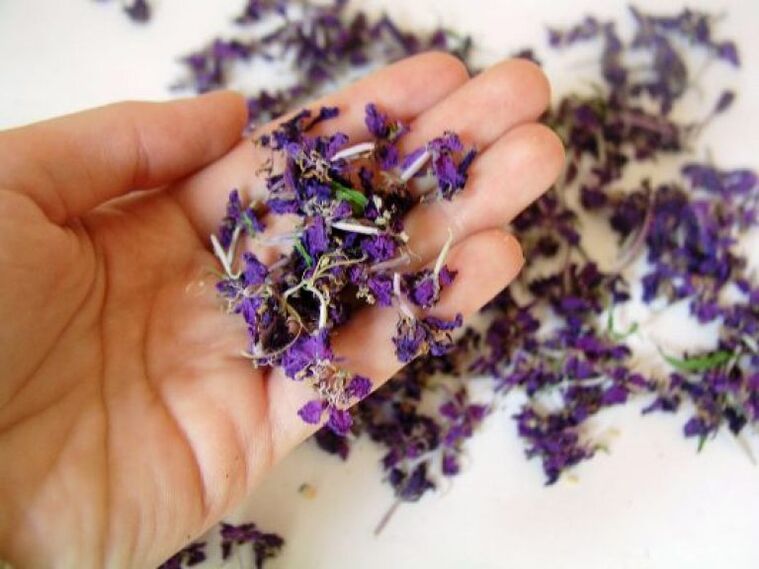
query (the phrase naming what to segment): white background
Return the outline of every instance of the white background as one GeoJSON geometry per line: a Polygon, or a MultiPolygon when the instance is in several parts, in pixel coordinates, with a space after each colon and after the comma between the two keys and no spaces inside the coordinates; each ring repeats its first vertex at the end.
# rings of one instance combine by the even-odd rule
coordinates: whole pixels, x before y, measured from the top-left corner
{"type": "MultiPolygon", "coordinates": [[[[369,444],[359,444],[346,464],[325,455],[308,443],[280,465],[240,510],[235,520],[251,519],[288,539],[284,554],[270,567],[307,569],[376,568],[496,569],[715,568],[747,569],[759,567],[759,470],[733,437],[722,433],[700,453],[680,435],[684,417],[639,416],[640,404],[606,412],[592,429],[610,442],[611,454],[599,456],[553,487],[545,488],[538,463],[526,461],[507,408],[492,416],[471,443],[465,473],[416,504],[401,506],[379,538],[371,531],[393,501],[390,490],[380,483],[379,452],[369,444]],[[316,490],[311,499],[297,491],[304,481],[316,490]]],[[[220,32],[232,30],[228,22],[243,0],[154,0],[156,18],[147,26],[132,26],[115,3],[100,5],[91,0],[0,0],[0,129],[124,98],[168,98],[167,86],[181,73],[175,58],[220,32]]],[[[569,23],[588,11],[629,21],[623,1],[476,0],[387,0],[362,3],[375,12],[382,7],[408,24],[427,29],[441,22],[474,34],[486,62],[526,45],[543,45],[545,24],[569,23]]],[[[752,0],[692,4],[727,14],[719,33],[739,40],[744,66],[738,74],[717,71],[715,76],[738,89],[740,97],[728,116],[709,129],[705,142],[719,164],[759,168],[759,121],[759,4],[752,0]]],[[[591,60],[590,51],[587,60],[579,55],[571,65],[547,59],[546,69],[558,94],[575,81],[591,60]]],[[[686,326],[675,319],[655,332],[674,349],[683,349],[695,340],[685,336],[686,326]]],[[[677,1],[640,2],[647,9],[669,11],[681,8],[677,1]]],[[[696,97],[690,107],[700,117],[712,99],[696,97]]],[[[707,329],[697,341],[710,344],[713,330],[707,329]]],[[[747,436],[756,447],[757,434],[747,436]]]]}

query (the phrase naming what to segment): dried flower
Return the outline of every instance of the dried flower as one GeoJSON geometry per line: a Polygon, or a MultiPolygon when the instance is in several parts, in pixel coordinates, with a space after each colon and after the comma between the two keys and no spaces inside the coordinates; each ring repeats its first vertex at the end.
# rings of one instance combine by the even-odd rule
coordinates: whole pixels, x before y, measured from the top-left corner
{"type": "Polygon", "coordinates": [[[272,533],[266,533],[258,529],[256,525],[252,523],[237,525],[222,523],[220,527],[222,559],[226,560],[235,548],[249,544],[252,550],[256,569],[261,569],[266,561],[278,555],[285,542],[279,535],[272,533]]]}
{"type": "Polygon", "coordinates": [[[193,542],[175,554],[169,559],[157,568],[160,569],[182,569],[182,567],[190,567],[201,563],[206,560],[206,554],[205,552],[206,542],[193,542]]]}
{"type": "MultiPolygon", "coordinates": [[[[443,264],[451,243],[447,241],[433,269],[402,275],[391,271],[395,259],[407,257],[402,217],[415,203],[408,188],[409,180],[385,174],[399,163],[378,157],[377,148],[392,148],[408,127],[391,119],[372,104],[366,106],[366,124],[375,141],[348,148],[348,137],[341,133],[313,136],[308,133],[314,125],[338,115],[336,108],[322,108],[316,116],[305,109],[257,141],[260,146],[278,155],[284,165],[281,172],[269,171],[266,182],[270,196],[262,203],[244,204],[237,189],[231,192],[219,232],[210,239],[224,274],[216,286],[228,312],[241,315],[247,325],[250,344],[247,352],[254,366],[280,365],[289,378],[310,384],[316,396],[297,412],[304,422],[317,425],[326,414],[326,424],[335,434],[347,435],[353,423],[346,406],[370,393],[370,379],[352,375],[339,366],[329,344],[331,331],[364,304],[392,305],[395,297],[401,317],[396,343],[400,360],[406,362],[419,354],[442,355],[452,344],[451,331],[462,324],[460,316],[450,322],[430,316],[416,316],[408,309],[404,296],[425,311],[437,304],[442,289],[452,283],[455,275],[443,264]],[[265,267],[251,251],[238,252],[242,232],[255,239],[267,239],[263,217],[267,215],[295,214],[301,221],[291,236],[292,250],[271,267],[265,267]]],[[[453,132],[428,144],[433,161],[444,158],[454,172],[465,172],[472,155],[457,156],[464,147],[453,132]]],[[[445,197],[449,199],[464,186],[458,177],[454,187],[447,187],[445,197]]]]}

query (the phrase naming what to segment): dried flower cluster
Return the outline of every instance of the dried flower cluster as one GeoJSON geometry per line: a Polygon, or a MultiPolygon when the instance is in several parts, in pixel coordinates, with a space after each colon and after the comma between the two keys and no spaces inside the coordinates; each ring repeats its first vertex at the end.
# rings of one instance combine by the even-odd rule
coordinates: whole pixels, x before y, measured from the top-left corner
{"type": "MultiPolygon", "coordinates": [[[[262,569],[266,561],[278,555],[285,543],[283,539],[277,534],[264,532],[257,528],[255,524],[249,523],[238,525],[223,523],[219,527],[221,554],[222,560],[226,560],[239,548],[250,544],[253,559],[256,569],[262,569]]],[[[193,542],[164,562],[158,569],[179,569],[194,566],[206,561],[207,557],[206,550],[207,546],[206,542],[193,542]]]]}
{"type": "Polygon", "coordinates": [[[399,317],[394,342],[398,359],[403,363],[423,354],[442,355],[452,346],[451,332],[462,324],[460,316],[449,322],[427,314],[456,276],[443,263],[449,247],[444,247],[433,268],[402,272],[413,258],[403,228],[403,218],[414,204],[450,198],[463,189],[475,150],[465,150],[456,134],[448,132],[403,156],[398,145],[409,129],[368,103],[365,122],[372,141],[350,145],[346,134],[310,135],[312,127],[339,115],[337,108],[322,108],[316,116],[305,109],[256,141],[272,155],[265,169],[268,198],[259,203],[243,204],[237,191],[232,191],[219,232],[210,239],[224,272],[216,287],[229,312],[241,315],[250,334],[247,355],[255,366],[280,366],[291,380],[310,384],[316,396],[297,412],[306,423],[318,424],[326,413],[328,427],[338,435],[347,435],[352,424],[348,405],[370,394],[371,379],[348,373],[339,364],[331,348],[330,333],[357,310],[368,305],[398,306],[399,317]],[[286,251],[268,267],[251,251],[240,251],[243,236],[262,246],[282,244],[286,251]],[[294,222],[291,231],[274,235],[266,232],[266,219],[285,215],[294,222]],[[433,184],[428,192],[414,181],[418,178],[433,184]]]}
{"type": "MultiPolygon", "coordinates": [[[[151,18],[151,4],[146,0],[129,0],[123,4],[123,10],[133,22],[142,23],[148,22],[151,18]]],[[[108,0],[97,0],[102,2],[108,0]]]]}
{"type": "Polygon", "coordinates": [[[468,37],[461,38],[443,29],[437,29],[428,34],[416,34],[401,29],[387,15],[373,21],[361,10],[348,15],[348,0],[334,0],[323,3],[306,0],[248,0],[242,12],[234,21],[243,28],[239,37],[232,39],[216,38],[208,45],[183,58],[189,75],[179,83],[202,92],[229,85],[233,78],[235,68],[239,63],[251,64],[258,62],[287,62],[287,70],[292,79],[290,86],[274,89],[264,88],[249,95],[248,103],[251,120],[262,122],[275,118],[302,104],[355,69],[365,72],[369,66],[394,61],[419,52],[432,49],[451,51],[466,60],[471,43],[468,37]],[[266,20],[265,31],[261,33],[255,27],[266,20]]]}
{"type": "Polygon", "coordinates": [[[484,335],[484,349],[474,352],[471,370],[491,374],[500,390],[523,389],[530,398],[516,418],[519,433],[528,443],[527,455],[540,457],[550,484],[567,468],[593,455],[601,445],[582,436],[582,424],[604,407],[625,403],[636,394],[655,394],[643,411],[674,410],[685,400],[693,405],[683,433],[705,439],[725,423],[736,435],[747,422],[759,420],[756,410],[759,357],[755,340],[759,313],[749,306],[757,294],[746,273],[747,260],[735,248],[738,237],[757,222],[759,190],[755,173],[745,170],[721,170],[712,164],[687,162],[666,181],[654,185],[646,177],[632,184],[625,176],[630,166],[650,163],[666,155],[690,159],[690,148],[706,123],[729,108],[735,94],[724,90],[708,113],[692,122],[674,120],[671,112],[692,81],[680,47],[684,38],[696,50],[706,50],[713,58],[738,66],[737,50],[733,42],[713,40],[710,15],[687,10],[671,17],[653,17],[631,8],[637,29],[627,44],[618,37],[614,23],[587,18],[576,27],[548,32],[551,44],[560,48],[587,41],[600,41],[603,88],[591,96],[565,96],[546,120],[564,139],[568,150],[566,173],[559,184],[515,220],[514,227],[526,245],[527,259],[559,258],[553,273],[523,280],[529,299],[518,302],[508,290],[489,307],[492,319],[484,335]],[[673,370],[668,376],[644,375],[635,371],[626,338],[635,328],[622,332],[614,330],[613,311],[630,299],[630,290],[639,283],[643,302],[668,305],[681,300],[689,302],[693,318],[703,323],[720,319],[721,338],[715,350],[678,359],[662,351],[663,358],[673,370]],[[603,271],[584,253],[580,215],[605,218],[620,241],[617,265],[603,271]],[[628,268],[642,253],[647,259],[641,274],[628,268]],[[630,61],[643,56],[650,63],[642,74],[630,61]],[[551,332],[544,331],[541,314],[551,313],[551,332]],[[728,286],[739,289],[737,302],[724,294],[728,286]],[[558,397],[560,404],[546,405],[545,396],[558,397]],[[573,193],[578,205],[570,208],[573,193]]]}

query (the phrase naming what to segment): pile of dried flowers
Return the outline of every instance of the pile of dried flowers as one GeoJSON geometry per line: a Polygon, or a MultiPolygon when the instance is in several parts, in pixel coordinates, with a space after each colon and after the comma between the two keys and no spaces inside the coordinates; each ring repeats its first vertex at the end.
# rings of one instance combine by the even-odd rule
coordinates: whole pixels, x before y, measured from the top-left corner
{"type": "Polygon", "coordinates": [[[210,239],[224,272],[216,287],[229,312],[241,315],[248,329],[249,347],[246,353],[254,366],[280,366],[290,379],[311,385],[315,396],[297,412],[306,423],[318,424],[326,413],[328,428],[339,437],[349,434],[353,422],[347,405],[370,394],[371,379],[342,370],[331,348],[331,330],[347,321],[357,310],[370,305],[399,307],[397,329],[393,339],[398,359],[405,363],[422,354],[442,355],[452,347],[451,331],[463,324],[460,315],[450,321],[424,314],[436,304],[442,290],[453,282],[455,275],[444,263],[448,247],[443,248],[434,267],[403,272],[412,259],[402,221],[411,207],[438,199],[450,199],[465,187],[468,170],[477,152],[465,149],[457,134],[449,132],[402,156],[398,144],[409,128],[391,119],[371,103],[366,106],[365,126],[374,140],[350,145],[344,133],[310,136],[311,128],[338,115],[338,109],[323,107],[315,117],[305,109],[256,141],[271,152],[266,179],[268,198],[260,203],[242,203],[237,190],[231,192],[222,226],[210,239]],[[266,266],[250,251],[239,252],[242,235],[258,243],[292,245],[273,264],[266,266]],[[266,215],[297,217],[298,221],[288,233],[268,237],[263,233],[266,215]],[[433,185],[427,193],[410,184],[416,178],[424,178],[433,185]]]}

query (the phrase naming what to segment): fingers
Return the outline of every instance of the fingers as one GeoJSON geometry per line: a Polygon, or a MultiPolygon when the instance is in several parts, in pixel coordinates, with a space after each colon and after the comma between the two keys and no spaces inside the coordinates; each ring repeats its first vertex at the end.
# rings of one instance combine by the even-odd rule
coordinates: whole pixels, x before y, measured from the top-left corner
{"type": "Polygon", "coordinates": [[[493,144],[472,163],[466,188],[451,201],[441,201],[426,203],[413,209],[406,218],[405,228],[409,238],[408,247],[412,253],[413,265],[406,270],[425,263],[436,256],[452,231],[455,243],[469,235],[488,228],[503,227],[529,204],[540,196],[555,180],[563,166],[564,152],[560,139],[549,128],[533,123],[515,127],[493,144]]]}
{"type": "Polygon", "coordinates": [[[403,152],[409,152],[448,130],[458,133],[465,143],[474,145],[479,152],[470,169],[469,180],[464,190],[452,200],[427,203],[413,209],[406,218],[406,231],[410,237],[409,244],[415,266],[423,265],[436,255],[452,231],[455,243],[471,234],[491,227],[502,227],[550,186],[558,175],[563,163],[563,148],[558,138],[548,129],[533,122],[546,110],[550,97],[548,81],[540,68],[527,60],[514,59],[501,62],[469,81],[433,108],[419,116],[411,125],[411,132],[403,141],[403,152]]]}
{"type": "Polygon", "coordinates": [[[240,138],[247,114],[243,98],[233,92],[218,92],[200,97],[164,103],[129,102],[116,104],[55,119],[0,133],[0,187],[23,192],[30,196],[53,222],[62,223],[130,190],[153,188],[184,177],[225,154],[240,138]]]}
{"type": "MultiPolygon", "coordinates": [[[[466,318],[475,313],[516,277],[524,262],[520,247],[514,237],[501,230],[493,229],[470,236],[452,249],[448,258],[448,265],[458,273],[453,285],[443,292],[440,302],[431,312],[437,317],[452,318],[459,312],[466,318]]],[[[348,370],[371,378],[376,389],[403,366],[396,357],[392,340],[398,315],[398,308],[377,308],[364,310],[338,331],[333,342],[334,353],[343,358],[343,366],[348,370]]],[[[273,371],[268,381],[273,443],[276,458],[280,458],[312,433],[315,428],[302,422],[296,411],[313,396],[308,387],[288,379],[280,369],[273,371]]]]}
{"type": "MultiPolygon", "coordinates": [[[[317,110],[323,106],[337,106],[341,114],[336,118],[316,127],[315,131],[344,132],[355,142],[367,134],[364,119],[365,105],[374,102],[401,120],[408,121],[445,98],[468,80],[468,74],[462,62],[451,55],[432,52],[409,58],[382,69],[338,92],[307,105],[310,109],[317,110]]],[[[214,231],[223,216],[227,196],[234,187],[250,197],[264,189],[264,180],[256,175],[256,170],[268,156],[268,153],[257,152],[251,141],[243,141],[224,159],[200,172],[174,190],[173,195],[180,204],[203,241],[214,231]]],[[[268,128],[280,121],[274,121],[268,128]]]]}
{"type": "Polygon", "coordinates": [[[447,131],[456,132],[465,143],[474,145],[481,153],[511,128],[522,123],[534,121],[546,110],[550,97],[550,89],[546,77],[537,65],[522,59],[510,59],[497,64],[470,80],[437,105],[421,115],[411,123],[411,132],[402,140],[401,149],[406,154],[447,131]]]}
{"type": "MultiPolygon", "coordinates": [[[[545,111],[550,94],[546,78],[538,67],[524,60],[507,60],[468,81],[458,77],[459,86],[448,91],[437,104],[422,110],[411,123],[411,132],[403,139],[404,151],[410,151],[449,129],[460,133],[466,142],[477,146],[480,153],[471,168],[467,188],[451,202],[428,203],[413,209],[406,220],[414,266],[424,264],[437,254],[451,230],[456,242],[470,234],[492,227],[502,227],[529,203],[535,199],[554,181],[563,164],[563,149],[557,137],[547,129],[532,122],[545,111]]],[[[198,212],[194,217],[201,220],[202,238],[212,232],[222,216],[226,193],[241,178],[242,162],[247,162],[248,180],[253,180],[253,148],[235,150],[229,158],[198,175],[208,180],[204,187],[187,192],[201,201],[188,208],[198,212]],[[231,179],[218,187],[218,169],[226,170],[231,179]],[[231,157],[238,153],[237,163],[231,157]]],[[[349,89],[366,92],[358,97],[346,92],[339,95],[348,105],[339,119],[322,124],[323,129],[346,130],[353,136],[366,135],[363,120],[365,102],[378,98],[370,85],[362,82],[349,89]]],[[[417,70],[416,58],[412,58],[402,73],[424,80],[429,79],[417,70]]],[[[378,103],[394,115],[405,105],[385,98],[378,103]]],[[[401,96],[417,92],[420,87],[406,84],[401,96]]],[[[454,75],[462,72],[457,62],[448,72],[454,75]]],[[[447,61],[434,62],[446,69],[447,61]]],[[[386,80],[378,76],[376,84],[386,80]]],[[[255,251],[265,257],[264,251],[255,251]]]]}

